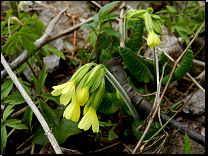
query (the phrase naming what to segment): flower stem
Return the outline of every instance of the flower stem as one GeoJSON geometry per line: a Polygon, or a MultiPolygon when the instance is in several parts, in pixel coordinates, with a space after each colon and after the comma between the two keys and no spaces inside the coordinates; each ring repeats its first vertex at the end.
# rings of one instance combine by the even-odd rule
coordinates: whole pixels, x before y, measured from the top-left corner
{"type": "Polygon", "coordinates": [[[116,89],[119,93],[125,102],[129,109],[134,119],[135,120],[139,120],[139,117],[137,112],[135,108],[131,102],[130,98],[128,96],[122,87],[112,74],[106,69],[106,73],[105,75],[106,77],[116,89]]]}

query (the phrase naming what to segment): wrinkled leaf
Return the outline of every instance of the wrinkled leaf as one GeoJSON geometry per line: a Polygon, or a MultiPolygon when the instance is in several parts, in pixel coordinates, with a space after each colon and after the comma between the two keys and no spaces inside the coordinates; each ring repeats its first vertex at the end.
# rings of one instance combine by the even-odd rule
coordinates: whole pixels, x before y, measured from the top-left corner
{"type": "Polygon", "coordinates": [[[124,61],[128,67],[128,68],[133,76],[134,75],[136,79],[140,82],[150,83],[149,82],[150,80],[153,81],[152,68],[152,64],[149,62],[145,60],[136,54],[130,49],[126,47],[119,47],[119,51],[121,56],[123,57],[124,61]]]}

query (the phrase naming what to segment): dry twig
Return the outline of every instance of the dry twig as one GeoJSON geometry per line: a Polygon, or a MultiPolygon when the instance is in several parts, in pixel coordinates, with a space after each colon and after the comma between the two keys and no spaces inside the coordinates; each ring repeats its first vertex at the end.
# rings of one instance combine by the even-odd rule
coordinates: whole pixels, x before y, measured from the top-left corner
{"type": "Polygon", "coordinates": [[[47,123],[40,112],[39,111],[31,99],[22,86],[17,78],[17,77],[13,72],[6,61],[2,54],[1,55],[1,62],[5,69],[8,73],[14,83],[24,98],[25,100],[28,104],[34,113],[41,124],[43,128],[47,135],[47,136],[53,147],[56,152],[56,153],[61,154],[62,154],[62,152],[54,136],[50,131],[50,128],[49,128],[47,123]]]}

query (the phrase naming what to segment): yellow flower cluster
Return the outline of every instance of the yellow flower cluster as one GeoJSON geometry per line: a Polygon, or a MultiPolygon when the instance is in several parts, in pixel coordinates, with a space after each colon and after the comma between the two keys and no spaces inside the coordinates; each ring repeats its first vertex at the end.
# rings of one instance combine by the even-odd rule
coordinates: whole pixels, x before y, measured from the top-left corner
{"type": "Polygon", "coordinates": [[[99,131],[99,125],[98,118],[96,112],[102,99],[105,87],[105,82],[104,77],[106,68],[102,65],[97,65],[93,63],[90,63],[85,65],[81,68],[74,74],[70,80],[70,81],[60,85],[51,87],[54,89],[51,93],[54,96],[62,95],[60,97],[60,103],[64,105],[67,105],[71,100],[71,102],[64,111],[63,116],[64,117],[69,120],[71,119],[73,121],[78,122],[80,117],[80,106],[84,106],[85,104],[84,112],[84,116],[81,120],[78,126],[81,129],[88,130],[92,125],[92,129],[94,133],[99,131]],[[88,72],[90,68],[93,64],[95,67],[89,72],[88,72]],[[75,92],[76,85],[78,85],[78,86],[75,92]]]}

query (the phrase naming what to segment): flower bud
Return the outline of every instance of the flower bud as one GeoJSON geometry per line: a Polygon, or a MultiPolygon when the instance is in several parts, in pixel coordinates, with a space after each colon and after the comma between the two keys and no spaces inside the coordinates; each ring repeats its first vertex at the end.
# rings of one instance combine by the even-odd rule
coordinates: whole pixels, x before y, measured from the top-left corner
{"type": "Polygon", "coordinates": [[[151,8],[147,8],[147,12],[151,14],[151,12],[152,14],[154,10],[151,8]]]}
{"type": "Polygon", "coordinates": [[[22,25],[22,22],[16,17],[11,17],[10,21],[11,21],[12,24],[21,25],[22,25]]]}
{"type": "Polygon", "coordinates": [[[89,96],[89,92],[88,88],[85,87],[81,89],[76,96],[76,102],[80,104],[81,106],[85,106],[84,105],[88,100],[89,96]]]}
{"type": "Polygon", "coordinates": [[[93,63],[90,63],[86,64],[77,70],[72,77],[71,80],[74,80],[76,84],[78,84],[86,74],[89,70],[91,66],[94,66],[92,65],[96,66],[98,64],[93,63]]]}
{"type": "Polygon", "coordinates": [[[147,44],[151,47],[157,47],[159,43],[161,46],[161,42],[159,38],[154,32],[155,31],[151,31],[151,33],[150,31],[147,39],[147,44]]]}

